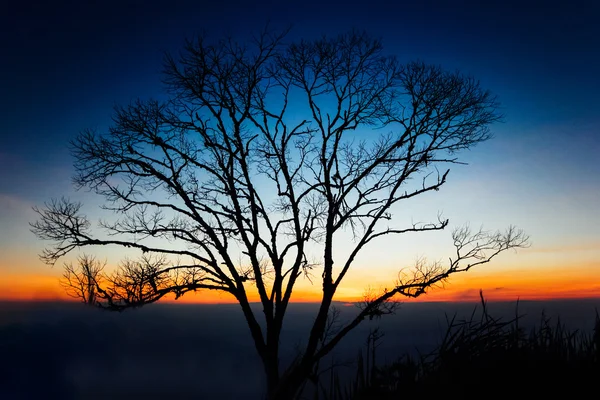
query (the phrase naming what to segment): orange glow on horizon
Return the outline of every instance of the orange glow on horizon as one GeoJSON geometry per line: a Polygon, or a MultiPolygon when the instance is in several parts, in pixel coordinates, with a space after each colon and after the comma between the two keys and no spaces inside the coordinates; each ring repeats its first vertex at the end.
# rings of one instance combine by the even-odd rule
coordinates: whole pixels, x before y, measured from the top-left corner
{"type": "MultiPolygon", "coordinates": [[[[403,301],[448,302],[466,302],[479,301],[479,290],[482,289],[486,299],[494,301],[538,300],[561,299],[600,298],[600,268],[589,266],[582,268],[569,270],[567,275],[546,269],[541,273],[536,273],[530,269],[511,271],[479,271],[455,276],[442,288],[433,288],[426,294],[416,299],[398,298],[403,301]]],[[[60,287],[57,276],[43,275],[0,275],[0,300],[19,301],[55,301],[73,300],[60,287]]],[[[172,297],[163,299],[163,302],[218,304],[223,303],[236,303],[235,299],[228,294],[212,291],[200,291],[196,293],[190,293],[177,300],[172,297]]],[[[335,301],[354,302],[363,300],[364,279],[348,279],[345,285],[339,289],[335,301]]],[[[298,285],[292,298],[292,302],[320,302],[319,286],[298,285]]],[[[258,295],[248,289],[248,297],[251,302],[259,302],[258,295]]]]}
{"type": "Polygon", "coordinates": [[[55,301],[74,300],[66,294],[59,283],[59,277],[48,275],[14,275],[10,275],[0,276],[0,300],[17,301],[55,301]]]}

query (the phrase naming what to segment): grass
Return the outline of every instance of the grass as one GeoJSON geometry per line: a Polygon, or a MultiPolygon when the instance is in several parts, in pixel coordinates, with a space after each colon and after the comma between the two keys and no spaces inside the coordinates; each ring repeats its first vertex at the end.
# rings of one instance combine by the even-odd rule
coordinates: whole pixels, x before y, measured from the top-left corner
{"type": "Polygon", "coordinates": [[[369,336],[367,349],[358,356],[355,379],[349,384],[343,385],[334,370],[329,375],[329,388],[315,397],[327,400],[397,399],[414,397],[455,396],[470,398],[506,397],[515,398],[549,396],[571,398],[579,394],[596,397],[600,394],[600,317],[596,311],[595,328],[592,334],[569,330],[558,320],[555,324],[542,313],[539,325],[527,333],[519,324],[520,319],[518,315],[506,322],[490,315],[482,294],[481,299],[483,309],[480,317],[476,318],[475,309],[468,320],[449,319],[443,341],[430,353],[413,357],[405,354],[394,363],[378,367],[375,362],[377,343],[381,336],[374,332],[369,336]]]}

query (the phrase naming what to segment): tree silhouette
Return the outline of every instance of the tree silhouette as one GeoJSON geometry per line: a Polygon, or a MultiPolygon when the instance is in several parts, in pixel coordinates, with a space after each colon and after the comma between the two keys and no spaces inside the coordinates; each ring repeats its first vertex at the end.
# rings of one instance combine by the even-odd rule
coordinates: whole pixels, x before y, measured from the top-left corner
{"type": "Polygon", "coordinates": [[[97,304],[97,294],[103,279],[102,274],[106,264],[96,260],[93,256],[87,255],[83,255],[77,258],[77,265],[64,263],[64,269],[63,276],[59,282],[69,296],[79,299],[84,303],[94,306],[97,304]]]}
{"type": "Polygon", "coordinates": [[[333,297],[360,251],[374,240],[387,235],[443,230],[449,223],[439,215],[434,223],[395,226],[392,216],[399,202],[441,188],[446,182],[449,170],[438,171],[440,166],[460,163],[456,153],[490,138],[489,125],[499,119],[496,99],[473,78],[419,62],[404,64],[384,53],[380,42],[357,30],[332,38],[285,43],[285,34],[265,31],[244,45],[228,38],[213,43],[203,36],[187,42],[179,56],[165,56],[164,82],[169,96],[166,101],[148,100],[115,109],[114,124],[105,135],[87,129],[72,143],[76,172],[76,187],[92,189],[106,200],[105,207],[119,217],[99,224],[109,235],[101,239],[79,205],[65,198],[47,203],[31,229],[40,238],[54,242],[40,257],[50,265],[76,248],[111,245],[141,250],[144,259],[124,262],[97,291],[97,305],[116,310],[148,304],[170,294],[178,297],[190,291],[213,290],[230,294],[239,302],[265,370],[269,399],[292,398],[320,360],[360,321],[393,311],[394,295],[416,297],[453,274],[487,262],[504,250],[527,245],[527,236],[512,227],[502,234],[460,228],[452,233],[457,252],[448,264],[420,262],[393,285],[363,302],[357,315],[346,324],[331,324],[333,297]],[[284,318],[296,283],[304,275],[313,279],[317,270],[321,273],[322,298],[305,347],[296,361],[285,369],[279,362],[279,344],[284,318]],[[254,291],[258,295],[264,315],[264,330],[251,307],[248,295],[254,291]],[[334,238],[351,236],[346,248],[334,247],[334,238]]]}

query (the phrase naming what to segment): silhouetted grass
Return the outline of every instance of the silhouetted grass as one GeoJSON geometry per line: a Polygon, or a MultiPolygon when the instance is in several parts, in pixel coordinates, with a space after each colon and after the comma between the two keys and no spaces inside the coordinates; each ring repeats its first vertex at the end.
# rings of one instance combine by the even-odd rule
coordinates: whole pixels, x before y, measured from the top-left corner
{"type": "Polygon", "coordinates": [[[329,390],[325,391],[325,400],[394,399],[417,397],[431,398],[438,395],[467,398],[494,398],[506,396],[517,398],[546,396],[572,398],[575,394],[584,393],[588,396],[597,397],[600,390],[600,317],[596,311],[594,332],[589,335],[580,331],[570,331],[559,320],[554,323],[543,312],[538,326],[528,332],[519,325],[520,319],[518,315],[507,322],[491,316],[482,295],[482,314],[477,319],[475,309],[469,319],[459,320],[455,317],[447,320],[447,329],[441,342],[430,354],[416,356],[404,355],[395,362],[381,367],[375,365],[375,350],[380,336],[370,334],[366,352],[358,355],[356,378],[348,385],[342,385],[335,372],[331,373],[329,390]]]}

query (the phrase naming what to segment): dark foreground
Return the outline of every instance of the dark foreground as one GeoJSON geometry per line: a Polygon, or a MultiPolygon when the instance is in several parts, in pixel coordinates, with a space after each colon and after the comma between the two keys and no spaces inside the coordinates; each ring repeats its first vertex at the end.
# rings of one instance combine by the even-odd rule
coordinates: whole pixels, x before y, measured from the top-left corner
{"type": "MultiPolygon", "coordinates": [[[[0,303],[0,399],[183,399],[187,398],[216,399],[261,398],[263,393],[263,373],[241,314],[236,305],[156,305],[117,314],[88,309],[78,304],[62,303],[0,303]]],[[[323,375],[321,383],[330,397],[397,398],[403,395],[436,391],[487,396],[494,394],[509,394],[512,388],[542,379],[551,387],[567,383],[573,390],[585,383],[599,380],[597,346],[593,347],[595,312],[600,300],[539,302],[520,302],[519,307],[521,334],[517,336],[514,324],[507,324],[515,315],[515,303],[492,303],[487,306],[493,322],[485,322],[480,311],[471,319],[475,304],[420,303],[405,304],[396,315],[367,322],[348,336],[328,362],[348,365],[337,367],[335,375],[323,375]],[[377,341],[376,362],[381,368],[372,370],[372,355],[356,358],[361,350],[366,350],[368,336],[376,327],[384,336],[377,341]],[[456,335],[444,340],[448,318],[455,315],[455,323],[465,319],[471,320],[471,324],[455,326],[456,335]],[[572,334],[576,329],[589,339],[588,359],[575,352],[584,343],[572,334]],[[431,356],[423,362],[419,356],[441,348],[445,359],[431,356]],[[394,364],[405,353],[413,357],[394,364]],[[565,346],[570,339],[574,347],[565,346]],[[558,315],[562,326],[557,329],[558,315]],[[540,319],[544,309],[546,320],[540,319]],[[532,352],[543,347],[544,352],[532,352]]],[[[316,306],[311,304],[296,304],[290,311],[283,338],[283,362],[289,361],[297,352],[307,334],[316,306]]],[[[355,312],[354,308],[340,305],[343,317],[355,312]]]]}

